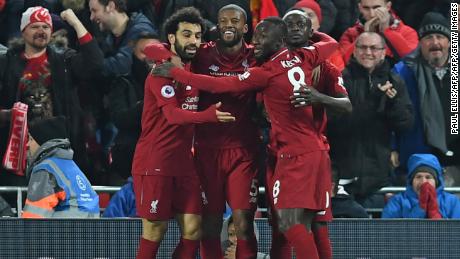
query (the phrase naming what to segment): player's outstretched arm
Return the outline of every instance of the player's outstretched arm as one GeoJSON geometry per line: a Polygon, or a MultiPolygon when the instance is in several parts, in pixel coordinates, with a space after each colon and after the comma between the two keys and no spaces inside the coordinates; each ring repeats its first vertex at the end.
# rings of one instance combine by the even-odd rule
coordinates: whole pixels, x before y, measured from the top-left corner
{"type": "Polygon", "coordinates": [[[215,77],[192,73],[177,67],[170,62],[165,62],[159,65],[158,65],[151,71],[154,76],[173,78],[177,81],[187,85],[190,85],[201,90],[214,93],[237,92],[256,90],[267,86],[269,76],[262,68],[253,68],[241,75],[228,77],[215,77]]]}

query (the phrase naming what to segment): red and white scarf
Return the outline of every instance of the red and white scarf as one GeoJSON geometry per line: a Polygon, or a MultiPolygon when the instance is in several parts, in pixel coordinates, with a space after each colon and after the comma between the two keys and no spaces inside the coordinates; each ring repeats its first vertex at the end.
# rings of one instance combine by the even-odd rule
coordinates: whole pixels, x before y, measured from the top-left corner
{"type": "Polygon", "coordinates": [[[13,107],[11,113],[11,123],[8,143],[6,151],[3,160],[3,166],[8,170],[18,175],[23,176],[25,175],[26,166],[27,148],[28,136],[27,115],[28,105],[18,102],[16,102],[13,107]]]}

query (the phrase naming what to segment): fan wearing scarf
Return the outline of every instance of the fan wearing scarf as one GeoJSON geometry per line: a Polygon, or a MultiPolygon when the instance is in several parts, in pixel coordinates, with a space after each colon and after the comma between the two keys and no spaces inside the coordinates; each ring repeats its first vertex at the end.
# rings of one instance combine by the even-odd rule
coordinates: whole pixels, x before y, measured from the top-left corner
{"type": "MultiPolygon", "coordinates": [[[[452,91],[450,86],[451,82],[449,51],[451,45],[450,34],[450,28],[448,20],[439,13],[429,12],[424,17],[418,32],[420,40],[418,48],[394,66],[394,71],[402,77],[406,84],[415,112],[415,120],[413,128],[402,134],[397,134],[396,149],[399,158],[395,165],[406,165],[410,155],[416,153],[431,153],[437,156],[442,166],[460,166],[460,138],[458,134],[451,134],[451,113],[450,108],[452,91]]],[[[403,176],[408,169],[400,167],[403,176]]]]}

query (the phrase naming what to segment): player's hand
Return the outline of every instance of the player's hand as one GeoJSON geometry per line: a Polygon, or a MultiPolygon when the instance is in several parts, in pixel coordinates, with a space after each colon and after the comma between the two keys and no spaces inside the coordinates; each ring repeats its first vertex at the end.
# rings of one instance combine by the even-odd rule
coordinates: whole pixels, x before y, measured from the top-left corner
{"type": "Polygon", "coordinates": [[[375,10],[376,16],[378,18],[379,22],[379,31],[382,32],[387,28],[388,28],[390,24],[390,20],[391,16],[389,12],[386,7],[380,7],[375,10]]]}
{"type": "Polygon", "coordinates": [[[169,61],[168,61],[161,64],[155,66],[152,70],[152,75],[162,77],[170,78],[172,77],[170,72],[172,68],[176,67],[176,65],[169,61]]]}
{"type": "Polygon", "coordinates": [[[74,27],[80,24],[81,23],[77,16],[75,14],[73,10],[71,9],[67,9],[63,11],[62,11],[60,15],[62,19],[68,23],[73,27],[74,27]]]}
{"type": "Polygon", "coordinates": [[[391,99],[395,97],[397,95],[397,91],[389,81],[386,81],[386,83],[384,85],[378,84],[378,86],[377,86],[381,91],[385,93],[385,95],[391,99]]]}
{"type": "Polygon", "coordinates": [[[291,104],[293,104],[295,108],[300,107],[307,106],[316,103],[321,103],[321,94],[314,88],[304,85],[297,90],[293,91],[294,96],[290,96],[291,104]]]}
{"type": "Polygon", "coordinates": [[[224,259],[232,259],[236,258],[236,245],[230,245],[225,251],[224,259]]]}
{"type": "Polygon", "coordinates": [[[370,21],[365,22],[364,27],[364,31],[367,32],[377,32],[377,30],[379,27],[380,22],[378,18],[379,17],[375,17],[369,20],[370,21]]]}
{"type": "Polygon", "coordinates": [[[221,122],[232,122],[236,120],[236,119],[231,113],[227,112],[223,112],[219,110],[217,110],[221,107],[222,103],[220,102],[215,104],[216,110],[216,116],[218,121],[221,122]]]}

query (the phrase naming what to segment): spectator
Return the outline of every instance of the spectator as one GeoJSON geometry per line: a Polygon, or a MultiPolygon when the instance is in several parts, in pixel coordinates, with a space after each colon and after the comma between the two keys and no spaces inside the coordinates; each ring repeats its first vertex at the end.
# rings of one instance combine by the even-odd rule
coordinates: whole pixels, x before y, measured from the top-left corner
{"type": "MultiPolygon", "coordinates": [[[[74,28],[79,38],[80,45],[80,52],[69,49],[62,53],[58,53],[49,47],[52,28],[51,16],[46,8],[38,7],[32,7],[23,13],[21,24],[22,37],[23,43],[12,47],[4,55],[0,55],[0,107],[10,109],[16,101],[20,101],[29,105],[29,121],[33,120],[62,115],[67,117],[70,138],[73,143],[73,147],[76,152],[75,157],[77,162],[83,154],[75,147],[82,142],[79,139],[80,117],[78,99],[75,87],[80,80],[91,79],[102,67],[103,57],[95,41],[71,10],[62,11],[61,18],[74,28]]],[[[22,185],[24,180],[0,173],[1,182],[5,184],[22,185]]],[[[6,146],[8,127],[2,127],[0,131],[0,150],[2,157],[6,146]]]]}
{"type": "Polygon", "coordinates": [[[339,42],[344,60],[347,64],[352,55],[357,37],[364,32],[375,32],[381,34],[387,43],[386,50],[386,55],[392,58],[392,64],[394,64],[417,47],[418,41],[416,30],[406,25],[397,17],[391,11],[391,0],[360,0],[358,6],[361,16],[354,26],[346,30],[341,37],[339,42]]]}
{"type": "Polygon", "coordinates": [[[312,21],[312,27],[314,30],[318,30],[325,33],[330,34],[331,31],[335,23],[337,14],[337,10],[335,6],[331,0],[317,0],[319,1],[311,0],[301,0],[294,4],[292,7],[305,9],[304,10],[312,21]],[[313,21],[315,15],[316,17],[316,21],[313,21]]]}
{"type": "Polygon", "coordinates": [[[133,45],[128,43],[138,39],[141,33],[156,33],[156,30],[151,22],[142,13],[134,13],[128,16],[127,9],[126,0],[90,0],[89,4],[91,15],[91,20],[99,25],[99,29],[109,33],[102,48],[105,53],[103,72],[103,77],[112,77],[132,75],[133,53],[133,45]]]}
{"type": "MultiPolygon", "coordinates": [[[[101,97],[105,95],[109,99],[113,100],[114,97],[119,99],[124,97],[127,101],[127,108],[135,108],[137,102],[142,100],[143,85],[143,81],[138,82],[134,80],[134,42],[138,40],[141,35],[145,33],[156,34],[156,29],[149,19],[144,15],[140,13],[136,13],[128,14],[126,0],[89,0],[89,6],[91,14],[90,19],[99,26],[100,30],[108,33],[101,47],[104,52],[104,61],[103,70],[98,84],[106,87],[101,94],[100,92],[101,97]]],[[[110,102],[110,106],[101,107],[105,114],[99,117],[98,126],[101,135],[102,143],[102,154],[108,162],[110,149],[115,145],[115,140],[118,130],[114,123],[124,120],[118,117],[125,115],[119,111],[117,106],[110,102]]],[[[116,155],[112,158],[115,164],[112,169],[124,176],[127,176],[126,168],[130,168],[132,161],[129,157],[116,162],[120,157],[116,155]]],[[[122,137],[131,142],[137,139],[136,133],[130,134],[124,131],[122,137]]],[[[112,181],[116,178],[117,174],[114,174],[106,180],[112,181]]],[[[117,139],[119,145],[122,139],[117,139]]],[[[115,149],[123,148],[118,145],[115,149]]]]}
{"type": "MultiPolygon", "coordinates": [[[[320,25],[322,21],[322,11],[319,5],[313,0],[303,0],[301,1],[300,1],[294,5],[295,8],[299,8],[305,12],[310,19],[312,23],[312,27],[313,31],[323,31],[320,29],[320,25]]],[[[328,61],[334,65],[340,71],[344,70],[345,65],[341,54],[339,50],[336,50],[328,59],[328,61]]]]}
{"type": "Polygon", "coordinates": [[[332,210],[333,218],[369,218],[369,216],[364,208],[360,204],[355,201],[351,195],[347,193],[339,178],[338,171],[333,166],[332,173],[332,193],[331,198],[332,210]]]}
{"type": "Polygon", "coordinates": [[[434,219],[447,218],[460,218],[460,199],[454,195],[444,191],[444,182],[443,171],[437,157],[431,154],[414,154],[409,158],[407,167],[409,171],[407,179],[406,191],[396,195],[391,198],[385,207],[382,214],[382,218],[430,218],[434,219]]]}
{"type": "Polygon", "coordinates": [[[410,155],[417,153],[431,153],[437,156],[443,166],[460,166],[460,138],[458,134],[451,134],[451,97],[454,93],[451,89],[451,65],[449,61],[450,37],[450,25],[447,19],[438,13],[430,12],[423,18],[419,32],[420,41],[419,48],[394,66],[394,71],[402,77],[406,84],[415,110],[415,122],[408,132],[397,135],[396,148],[399,161],[395,161],[395,166],[401,165],[400,171],[403,175],[407,172],[405,166],[410,155]]]}
{"type": "MultiPolygon", "coordinates": [[[[198,104],[198,92],[195,87],[188,84],[180,84],[169,79],[154,77],[150,73],[146,80],[145,87],[144,106],[142,116],[142,132],[136,146],[133,162],[132,172],[136,197],[136,208],[139,215],[142,219],[143,229],[137,256],[138,259],[155,257],[161,242],[167,230],[168,221],[171,217],[175,216],[181,229],[181,238],[171,258],[195,258],[201,236],[201,215],[202,203],[206,201],[202,194],[198,177],[196,173],[191,151],[193,141],[194,129],[193,123],[218,122],[231,122],[236,119],[229,113],[217,110],[220,104],[214,105],[201,112],[197,112],[198,104]]],[[[187,7],[179,10],[165,22],[164,27],[170,50],[165,50],[161,44],[150,45],[146,52],[155,55],[160,60],[172,59],[188,68],[200,45],[202,33],[204,27],[202,18],[198,10],[192,7],[187,7]],[[162,47],[163,52],[153,51],[162,47]]]]}
{"type": "Polygon", "coordinates": [[[129,177],[127,183],[121,187],[121,189],[114,194],[110,201],[108,205],[105,209],[102,216],[110,218],[117,217],[135,217],[137,216],[135,204],[135,196],[133,188],[133,182],[132,177],[129,177]]]}
{"type": "Polygon", "coordinates": [[[60,116],[44,119],[34,122],[29,125],[29,136],[28,149],[30,153],[28,157],[29,163],[27,174],[30,177],[26,201],[22,215],[23,218],[65,218],[69,217],[76,218],[95,218],[99,217],[99,200],[98,196],[92,188],[90,183],[87,179],[84,174],[73,161],[73,153],[67,135],[65,117],[60,116]]]}
{"type": "MultiPolygon", "coordinates": [[[[224,257],[224,259],[237,259],[236,253],[237,247],[237,237],[234,220],[232,216],[224,221],[222,230],[221,235],[221,240],[224,257]]],[[[268,255],[258,252],[257,251],[256,259],[267,259],[271,258],[268,255]]],[[[259,237],[257,226],[255,222],[253,222],[254,235],[258,241],[259,237]]],[[[237,257],[240,258],[242,257],[237,257]]]]}
{"type": "Polygon", "coordinates": [[[336,14],[335,24],[330,34],[334,39],[340,39],[341,35],[349,28],[353,26],[358,19],[359,13],[358,4],[359,0],[349,0],[345,1],[341,0],[332,0],[333,3],[337,10],[337,16],[336,14]]]}
{"type": "Polygon", "coordinates": [[[385,42],[382,36],[374,32],[365,32],[358,36],[354,50],[353,57],[343,73],[344,83],[353,107],[353,112],[348,116],[344,116],[330,121],[328,136],[331,144],[331,158],[336,164],[341,179],[357,179],[347,191],[354,195],[355,199],[365,207],[383,207],[383,196],[372,195],[382,187],[389,184],[391,141],[392,132],[407,130],[413,125],[413,110],[403,80],[391,71],[390,63],[385,59],[385,42]]]}

